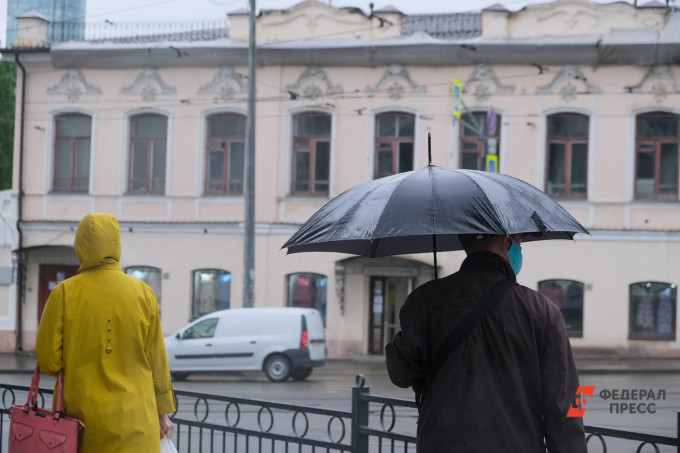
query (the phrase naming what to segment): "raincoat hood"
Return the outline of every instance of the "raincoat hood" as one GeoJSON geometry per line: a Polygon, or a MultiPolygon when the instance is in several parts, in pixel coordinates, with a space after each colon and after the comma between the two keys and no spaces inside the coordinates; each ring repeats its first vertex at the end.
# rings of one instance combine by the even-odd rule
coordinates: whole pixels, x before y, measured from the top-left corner
{"type": "Polygon", "coordinates": [[[100,213],[93,213],[85,216],[79,224],[76,234],[74,245],[75,253],[81,265],[78,272],[103,264],[115,262],[118,263],[121,257],[121,246],[119,226],[117,219],[113,215],[100,213]]]}

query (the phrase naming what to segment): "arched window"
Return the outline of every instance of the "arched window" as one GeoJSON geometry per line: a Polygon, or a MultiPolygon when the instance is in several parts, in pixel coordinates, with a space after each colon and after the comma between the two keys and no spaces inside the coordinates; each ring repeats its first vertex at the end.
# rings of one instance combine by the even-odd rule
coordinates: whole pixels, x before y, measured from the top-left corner
{"type": "Polygon", "coordinates": [[[320,312],[325,324],[326,316],[327,288],[327,278],[325,275],[313,273],[295,273],[287,275],[288,302],[287,306],[294,307],[314,308],[320,312]]]}
{"type": "Polygon", "coordinates": [[[587,176],[588,142],[589,130],[588,117],[583,115],[570,113],[562,113],[549,116],[547,120],[548,128],[546,170],[546,193],[554,197],[573,198],[585,198],[587,194],[587,176]]]}
{"type": "Polygon", "coordinates": [[[303,113],[294,116],[293,159],[292,192],[298,194],[310,194],[327,195],[329,190],[330,160],[331,125],[331,116],[323,113],[303,113]]]}
{"type": "Polygon", "coordinates": [[[667,340],[674,341],[676,337],[675,333],[676,323],[676,311],[677,285],[673,284],[657,282],[639,282],[630,285],[629,324],[629,339],[667,340]]]}
{"type": "Polygon", "coordinates": [[[193,272],[193,283],[192,314],[194,319],[209,313],[219,310],[230,308],[231,273],[227,271],[218,269],[198,269],[193,272]]]}
{"type": "Polygon", "coordinates": [[[407,171],[414,170],[414,143],[415,115],[396,112],[388,112],[376,116],[375,163],[374,178],[379,178],[407,171]]]}
{"type": "Polygon", "coordinates": [[[499,167],[499,159],[501,119],[500,115],[496,115],[495,126],[495,130],[493,134],[489,134],[488,112],[474,112],[465,114],[461,117],[460,126],[460,154],[459,167],[463,169],[484,170],[493,162],[497,172],[499,167]]]}
{"type": "Polygon", "coordinates": [[[125,268],[125,273],[142,281],[149,285],[154,292],[156,297],[160,308],[161,300],[161,280],[162,276],[161,269],[148,266],[131,266],[125,268]]]}
{"type": "Polygon", "coordinates": [[[577,281],[562,279],[552,279],[539,282],[538,287],[540,292],[551,300],[560,310],[564,319],[569,336],[580,337],[583,335],[583,317],[584,287],[583,283],[577,281]]]}
{"type": "Polygon", "coordinates": [[[165,193],[167,132],[167,117],[156,114],[144,114],[131,117],[130,122],[130,145],[129,178],[128,191],[136,193],[161,194],[165,193]]]}
{"type": "Polygon", "coordinates": [[[206,179],[205,192],[209,194],[224,194],[228,193],[243,194],[244,180],[246,119],[244,115],[230,113],[213,115],[208,118],[207,125],[206,156],[206,179]]]}
{"type": "Polygon", "coordinates": [[[679,133],[680,129],[680,116],[661,112],[650,113],[638,115],[636,119],[636,143],[635,198],[642,199],[678,200],[678,149],[680,141],[679,133]]]}
{"type": "Polygon", "coordinates": [[[87,192],[89,187],[90,164],[91,128],[91,117],[83,114],[63,114],[55,117],[54,167],[53,190],[67,192],[87,192]]]}

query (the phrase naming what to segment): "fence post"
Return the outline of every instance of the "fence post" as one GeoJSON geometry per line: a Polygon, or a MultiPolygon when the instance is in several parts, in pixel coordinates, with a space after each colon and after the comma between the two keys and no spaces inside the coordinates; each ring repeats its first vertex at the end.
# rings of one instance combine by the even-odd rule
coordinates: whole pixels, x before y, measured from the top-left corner
{"type": "Polygon", "coordinates": [[[677,452],[680,453],[680,411],[676,411],[676,440],[677,452]]]}
{"type": "Polygon", "coordinates": [[[368,453],[368,435],[360,432],[360,427],[364,426],[368,426],[369,406],[368,401],[362,401],[361,396],[369,393],[370,388],[364,387],[365,379],[364,375],[357,375],[355,379],[356,386],[352,390],[352,415],[351,438],[351,443],[352,453],[368,453]]]}

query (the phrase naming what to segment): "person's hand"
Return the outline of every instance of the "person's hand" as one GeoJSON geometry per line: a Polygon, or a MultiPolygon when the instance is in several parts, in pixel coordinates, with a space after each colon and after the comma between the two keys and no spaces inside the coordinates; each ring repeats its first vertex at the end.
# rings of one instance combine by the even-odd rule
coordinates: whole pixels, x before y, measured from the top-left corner
{"type": "Polygon", "coordinates": [[[167,437],[168,439],[172,438],[175,429],[174,425],[170,420],[167,414],[159,415],[160,434],[160,438],[167,437]]]}

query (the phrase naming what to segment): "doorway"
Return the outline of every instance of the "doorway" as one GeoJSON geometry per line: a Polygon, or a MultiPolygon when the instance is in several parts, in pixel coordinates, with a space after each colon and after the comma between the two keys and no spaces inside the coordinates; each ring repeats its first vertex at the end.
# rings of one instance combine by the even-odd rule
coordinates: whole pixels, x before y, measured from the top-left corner
{"type": "Polygon", "coordinates": [[[62,281],[77,274],[79,266],[67,265],[40,265],[39,270],[38,308],[37,318],[39,324],[47,300],[52,290],[62,281]]]}
{"type": "Polygon", "coordinates": [[[384,354],[384,346],[401,330],[399,320],[399,312],[407,297],[413,288],[413,279],[402,277],[370,277],[369,320],[369,341],[368,350],[369,354],[384,354]]]}

